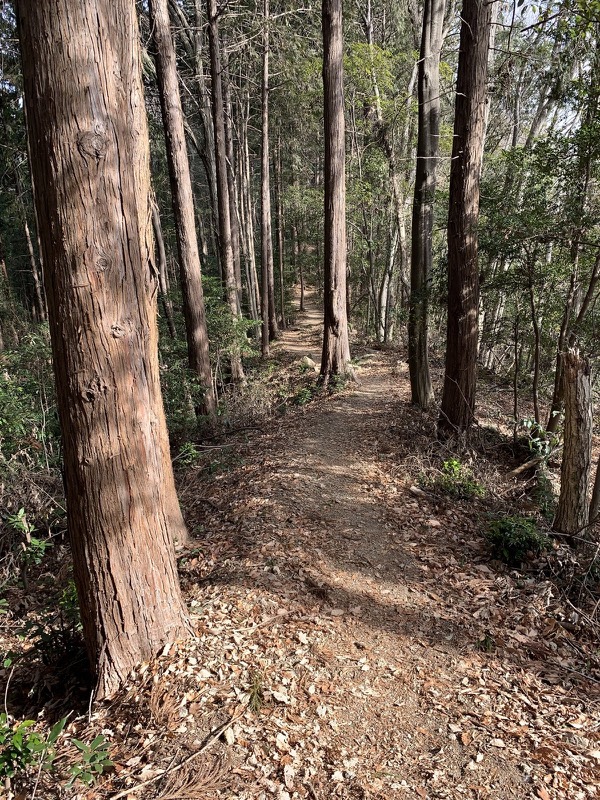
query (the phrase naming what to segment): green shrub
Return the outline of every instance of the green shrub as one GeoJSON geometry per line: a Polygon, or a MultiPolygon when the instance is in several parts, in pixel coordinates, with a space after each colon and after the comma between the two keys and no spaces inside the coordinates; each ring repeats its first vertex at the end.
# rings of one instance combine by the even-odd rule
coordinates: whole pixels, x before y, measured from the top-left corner
{"type": "Polygon", "coordinates": [[[16,458],[23,460],[29,466],[57,464],[59,456],[59,427],[55,404],[55,394],[48,332],[46,326],[39,326],[36,330],[26,335],[18,348],[3,352],[0,356],[0,454],[4,463],[16,458]]]}
{"type": "Polygon", "coordinates": [[[534,520],[520,516],[506,516],[492,521],[485,535],[492,548],[493,555],[510,566],[519,567],[530,553],[538,554],[551,548],[551,540],[545,534],[538,530],[534,520]]]}
{"type": "Polygon", "coordinates": [[[312,400],[313,396],[312,391],[310,387],[303,387],[296,392],[292,399],[293,403],[298,406],[302,406],[307,404],[312,400]]]}
{"type": "Polygon", "coordinates": [[[72,743],[77,747],[81,754],[81,762],[71,767],[70,772],[72,777],[66,785],[69,789],[78,780],[90,787],[106,769],[112,767],[113,763],[109,756],[108,745],[105,735],[100,734],[89,744],[73,738],[72,743]]]}
{"type": "Polygon", "coordinates": [[[471,470],[456,459],[452,458],[443,463],[441,473],[434,480],[429,482],[430,487],[440,491],[453,498],[470,500],[476,497],[482,497],[485,493],[484,487],[476,481],[471,470]]]}
{"type": "Polygon", "coordinates": [[[532,493],[532,498],[537,504],[543,517],[550,523],[553,519],[555,514],[556,500],[552,483],[545,470],[539,468],[537,472],[536,484],[532,493]]]}
{"type": "Polygon", "coordinates": [[[35,724],[35,720],[25,720],[11,724],[6,713],[0,713],[0,777],[10,779],[23,773],[30,767],[39,765],[45,769],[51,769],[56,755],[54,745],[66,723],[66,717],[57,722],[46,737],[32,729],[35,724]]]}

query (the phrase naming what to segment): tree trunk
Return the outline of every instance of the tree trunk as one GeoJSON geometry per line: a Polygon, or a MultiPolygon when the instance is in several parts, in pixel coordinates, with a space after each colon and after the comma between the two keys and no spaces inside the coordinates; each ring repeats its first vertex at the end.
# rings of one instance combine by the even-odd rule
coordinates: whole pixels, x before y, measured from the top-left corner
{"type": "Polygon", "coordinates": [[[538,311],[536,306],[533,276],[533,266],[537,259],[537,253],[535,249],[534,252],[527,255],[527,270],[529,301],[532,327],[534,336],[533,362],[532,398],[534,413],[534,419],[537,425],[540,425],[539,396],[540,355],[541,345],[541,326],[538,311]]]}
{"type": "Polygon", "coordinates": [[[428,298],[430,278],[432,267],[432,242],[437,162],[439,146],[440,102],[439,64],[442,41],[445,0],[425,0],[419,65],[418,90],[419,123],[412,226],[411,281],[411,291],[409,307],[408,346],[412,403],[424,409],[428,408],[434,399],[428,359],[428,298]]]}
{"type": "Polygon", "coordinates": [[[278,134],[276,153],[274,159],[274,167],[276,198],[276,208],[278,264],[281,320],[280,326],[283,331],[286,327],[285,304],[285,286],[284,263],[284,224],[283,201],[282,161],[281,150],[281,130],[278,134]]]}
{"type": "Polygon", "coordinates": [[[138,28],[134,0],[55,0],[51,4],[30,0],[17,2],[25,93],[40,230],[63,446],[69,531],[86,645],[96,678],[96,698],[109,697],[140,661],[149,659],[166,643],[187,634],[187,615],[179,589],[172,540],[187,535],[176,497],[159,382],[156,313],[156,280],[150,268],[152,238],[149,199],[149,146],[140,71],[138,28]]]}
{"type": "Polygon", "coordinates": [[[322,4],[324,115],[324,324],[323,348],[320,374],[324,387],[334,375],[352,375],[348,334],[346,303],[346,235],[345,204],[345,131],[344,110],[342,0],[323,0],[322,4]]]}
{"type": "Polygon", "coordinates": [[[25,214],[25,210],[23,206],[24,224],[24,231],[27,245],[34,288],[34,300],[33,304],[34,314],[34,321],[39,322],[46,320],[47,316],[46,311],[46,307],[42,285],[42,279],[41,279],[30,230],[25,214]]]}
{"type": "Polygon", "coordinates": [[[589,522],[592,523],[597,521],[600,514],[600,458],[596,467],[595,479],[593,487],[589,513],[589,522]]]}
{"type": "Polygon", "coordinates": [[[293,255],[294,261],[294,270],[300,285],[300,291],[299,312],[305,312],[305,289],[304,274],[298,229],[297,223],[294,221],[292,225],[293,255]]]}
{"type": "Polygon", "coordinates": [[[156,268],[159,288],[159,292],[167,324],[171,338],[175,339],[177,335],[174,321],[172,304],[168,294],[167,265],[165,246],[159,211],[155,201],[153,199],[152,204],[152,219],[157,255],[157,263],[156,268]]]}
{"type": "Polygon", "coordinates": [[[228,73],[226,70],[226,79],[224,83],[224,99],[225,113],[224,117],[227,160],[228,193],[230,210],[231,235],[235,280],[239,313],[241,313],[242,299],[241,252],[237,183],[235,171],[235,158],[234,149],[231,92],[228,73]]]}
{"type": "MultiPolygon", "coordinates": [[[[261,308],[260,288],[257,271],[254,230],[254,206],[251,188],[252,184],[248,137],[248,130],[250,114],[250,99],[248,90],[245,97],[245,106],[242,110],[240,102],[241,132],[240,161],[240,177],[241,200],[240,205],[243,221],[242,228],[246,265],[248,293],[253,318],[258,322],[261,318],[260,306],[261,308]]],[[[256,334],[260,339],[260,331],[257,325],[256,334]]]]}
{"type": "Polygon", "coordinates": [[[209,351],[209,346],[197,235],[195,226],[194,203],[185,138],[184,121],[179,89],[175,51],[171,35],[167,0],[150,0],[149,5],[151,27],[156,48],[156,69],[165,137],[180,268],[189,365],[191,370],[197,375],[203,392],[202,399],[198,409],[199,413],[213,419],[216,415],[216,401],[213,389],[209,351]]]}
{"type": "MultiPolygon", "coordinates": [[[[227,300],[232,316],[237,319],[240,315],[240,307],[236,284],[234,261],[233,255],[228,183],[225,126],[225,114],[222,83],[222,75],[218,21],[218,9],[216,0],[207,0],[207,10],[209,26],[209,43],[211,66],[211,85],[217,180],[217,194],[219,215],[219,240],[220,260],[227,300]]],[[[236,352],[230,356],[232,379],[234,383],[243,383],[245,379],[240,355],[236,352]]]]}
{"type": "Polygon", "coordinates": [[[268,317],[269,340],[275,339],[279,333],[276,314],[274,280],[274,261],[272,237],[272,218],[270,188],[269,116],[269,60],[270,46],[269,35],[270,17],[269,0],[263,0],[263,47],[262,70],[261,105],[262,124],[261,129],[261,203],[262,225],[261,237],[262,247],[262,281],[267,283],[267,306],[262,309],[263,318],[268,317]]]}
{"type": "Polygon", "coordinates": [[[479,291],[477,226],[479,211],[479,189],[483,147],[488,50],[492,4],[486,0],[464,0],[461,18],[460,48],[456,92],[454,134],[450,180],[450,193],[448,223],[448,313],[445,374],[441,412],[437,429],[442,436],[451,436],[467,431],[474,419],[478,338],[478,315],[479,291]]]}
{"type": "Polygon", "coordinates": [[[589,509],[588,502],[588,488],[590,472],[592,433],[591,375],[588,361],[575,350],[568,350],[562,357],[565,382],[565,415],[563,456],[561,468],[561,486],[556,515],[553,525],[554,530],[569,534],[575,534],[587,525],[589,509]]]}

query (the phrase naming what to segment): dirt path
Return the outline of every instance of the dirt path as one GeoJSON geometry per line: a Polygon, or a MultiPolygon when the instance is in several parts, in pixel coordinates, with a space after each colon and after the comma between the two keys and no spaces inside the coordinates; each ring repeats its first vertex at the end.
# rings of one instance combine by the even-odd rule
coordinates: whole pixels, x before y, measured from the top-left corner
{"type": "MultiPolygon", "coordinates": [[[[192,522],[203,532],[202,555],[189,563],[188,594],[197,605],[203,644],[196,649],[208,675],[219,675],[213,688],[215,708],[244,697],[256,708],[233,726],[227,754],[234,766],[219,796],[234,798],[379,798],[567,798],[574,800],[598,796],[598,734],[594,718],[599,705],[594,683],[579,685],[561,667],[561,634],[551,642],[545,628],[552,619],[552,600],[538,585],[492,569],[479,530],[478,510],[458,501],[444,501],[415,489],[417,463],[409,448],[422,444],[424,420],[408,406],[406,368],[394,353],[368,351],[359,359],[359,385],[286,414],[238,449],[238,461],[212,481],[196,504],[192,522]]],[[[286,359],[319,354],[320,314],[312,299],[306,311],[276,347],[286,359]]],[[[191,481],[185,493],[188,500],[200,486],[191,481]]]]}

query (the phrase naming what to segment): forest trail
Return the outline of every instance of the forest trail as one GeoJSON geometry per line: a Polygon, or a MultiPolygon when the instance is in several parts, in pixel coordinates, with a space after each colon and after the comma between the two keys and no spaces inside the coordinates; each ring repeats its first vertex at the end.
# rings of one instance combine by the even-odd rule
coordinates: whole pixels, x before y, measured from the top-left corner
{"type": "MultiPolygon", "coordinates": [[[[212,480],[197,482],[188,473],[182,497],[192,526],[200,536],[198,552],[183,567],[184,588],[198,618],[202,644],[193,645],[205,676],[214,675],[215,708],[244,699],[253,707],[232,728],[226,754],[233,767],[219,796],[243,800],[341,797],[392,800],[396,798],[584,798],[597,796],[598,737],[593,720],[598,707],[597,684],[573,681],[554,635],[546,631],[552,620],[552,596],[531,579],[516,580],[505,570],[495,571],[481,533],[482,515],[476,504],[436,496],[415,486],[431,445],[431,420],[409,407],[407,367],[397,351],[358,349],[358,382],[327,398],[319,398],[266,423],[261,432],[236,445],[212,480]]],[[[304,354],[318,361],[321,315],[314,298],[307,298],[307,309],[274,347],[276,356],[297,370],[304,354]]],[[[224,720],[223,708],[206,727],[224,720]]]]}

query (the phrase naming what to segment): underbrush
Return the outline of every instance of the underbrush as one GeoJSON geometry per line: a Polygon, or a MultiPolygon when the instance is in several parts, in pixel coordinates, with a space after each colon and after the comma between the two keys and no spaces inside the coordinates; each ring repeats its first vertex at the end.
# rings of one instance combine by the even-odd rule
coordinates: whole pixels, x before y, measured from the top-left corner
{"type": "Polygon", "coordinates": [[[486,493],[484,487],[475,477],[471,469],[460,462],[456,457],[447,459],[443,462],[440,469],[433,470],[428,474],[421,474],[420,483],[423,488],[442,494],[454,499],[467,500],[484,497],[486,493]]]}

